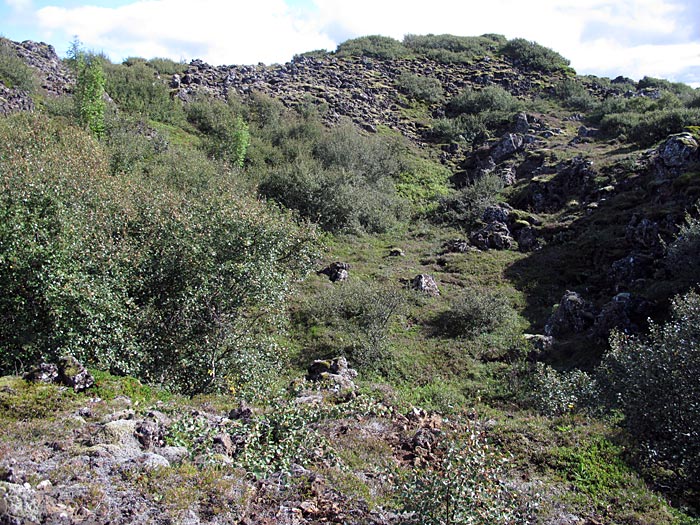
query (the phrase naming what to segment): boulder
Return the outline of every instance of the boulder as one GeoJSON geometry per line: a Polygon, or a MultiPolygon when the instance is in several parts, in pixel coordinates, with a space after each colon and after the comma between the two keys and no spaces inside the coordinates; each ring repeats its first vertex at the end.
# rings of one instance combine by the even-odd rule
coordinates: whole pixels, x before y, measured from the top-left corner
{"type": "Polygon", "coordinates": [[[625,292],[617,294],[612,300],[603,306],[599,314],[597,315],[593,329],[592,335],[601,340],[607,340],[611,331],[614,329],[629,334],[638,333],[649,314],[652,306],[649,301],[625,292]]]}
{"type": "Polygon", "coordinates": [[[357,376],[357,370],[349,368],[346,358],[342,356],[331,360],[316,360],[308,367],[307,379],[311,381],[323,381],[331,383],[333,390],[342,394],[352,394],[356,389],[353,379],[357,376]]]}
{"type": "Polygon", "coordinates": [[[36,493],[27,482],[22,485],[0,481],[0,523],[4,525],[23,525],[38,524],[42,522],[42,510],[37,498],[36,493]]]}
{"type": "Polygon", "coordinates": [[[464,239],[455,239],[447,241],[443,244],[443,248],[446,253],[465,253],[469,251],[474,249],[469,243],[469,241],[464,239]]]}
{"type": "Polygon", "coordinates": [[[482,228],[474,232],[470,236],[470,242],[479,249],[485,251],[490,249],[503,250],[512,248],[514,242],[507,225],[502,222],[495,221],[488,224],[482,228]]]}
{"type": "Polygon", "coordinates": [[[692,134],[686,132],[669,136],[665,142],[660,146],[658,151],[659,157],[664,166],[668,168],[678,168],[685,165],[692,160],[697,160],[699,147],[698,142],[692,134]]]}
{"type": "Polygon", "coordinates": [[[317,272],[318,275],[323,274],[327,275],[332,282],[344,281],[348,279],[350,266],[348,263],[340,262],[334,262],[322,270],[317,272]]]}
{"type": "Polygon", "coordinates": [[[524,139],[522,135],[514,133],[507,133],[491,148],[491,155],[496,163],[497,163],[505,159],[522,150],[524,146],[524,139]]]}
{"type": "Polygon", "coordinates": [[[563,335],[574,333],[581,333],[593,326],[596,320],[597,313],[592,305],[586,301],[576,292],[567,291],[562,298],[557,308],[549,318],[545,326],[545,335],[557,337],[563,335]]]}
{"type": "Polygon", "coordinates": [[[420,274],[412,279],[411,284],[411,288],[422,293],[433,296],[439,296],[440,292],[436,282],[434,278],[427,274],[420,274]]]}
{"type": "Polygon", "coordinates": [[[59,359],[58,367],[59,381],[63,384],[72,388],[77,392],[83,391],[94,385],[94,378],[80,362],[72,356],[65,356],[59,359]]]}

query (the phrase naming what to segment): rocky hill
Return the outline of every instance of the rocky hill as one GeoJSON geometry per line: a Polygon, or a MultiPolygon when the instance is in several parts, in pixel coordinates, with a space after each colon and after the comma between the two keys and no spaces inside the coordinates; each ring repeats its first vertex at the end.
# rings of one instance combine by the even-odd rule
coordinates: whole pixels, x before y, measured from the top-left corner
{"type": "MultiPolygon", "coordinates": [[[[614,388],[636,372],[610,359],[611,333],[617,349],[648,333],[649,320],[681,319],[668,334],[658,327],[650,333],[696,350],[694,310],[673,297],[688,293],[700,280],[697,258],[700,186],[700,91],[659,79],[578,77],[561,56],[533,43],[490,35],[471,38],[428,35],[400,43],[374,36],[345,43],[335,52],[307,52],[286,64],[213,66],[198,60],[183,65],[161,59],[103,63],[107,78],[107,129],[92,134],[74,121],[74,75],[49,44],[0,41],[0,159],[4,224],[0,225],[0,281],[4,287],[0,325],[0,428],[0,524],[48,523],[315,524],[513,523],[559,525],[698,523],[697,420],[692,352],[663,363],[648,385],[650,401],[670,399],[665,408],[632,413],[614,388]],[[686,411],[657,433],[659,413],[672,413],[677,406],[686,411]]],[[[644,346],[644,358],[664,345],[644,346]]]]}

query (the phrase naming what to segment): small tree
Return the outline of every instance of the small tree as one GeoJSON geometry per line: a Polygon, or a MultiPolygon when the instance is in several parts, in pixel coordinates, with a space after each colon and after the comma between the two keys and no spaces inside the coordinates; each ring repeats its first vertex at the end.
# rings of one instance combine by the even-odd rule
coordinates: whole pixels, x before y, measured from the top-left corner
{"type": "Polygon", "coordinates": [[[105,108],[104,94],[106,81],[100,58],[92,53],[88,53],[82,50],[78,41],[74,40],[69,51],[69,64],[73,66],[76,76],[76,86],[74,94],[75,111],[79,122],[90,130],[95,136],[100,137],[104,134],[105,128],[104,120],[105,108]]]}
{"type": "Polygon", "coordinates": [[[673,300],[670,320],[664,325],[651,324],[648,337],[644,338],[617,333],[612,336],[610,350],[603,361],[598,373],[612,399],[624,412],[626,425],[638,440],[649,461],[675,470],[683,481],[696,489],[700,487],[700,371],[700,295],[694,291],[673,300]]]}

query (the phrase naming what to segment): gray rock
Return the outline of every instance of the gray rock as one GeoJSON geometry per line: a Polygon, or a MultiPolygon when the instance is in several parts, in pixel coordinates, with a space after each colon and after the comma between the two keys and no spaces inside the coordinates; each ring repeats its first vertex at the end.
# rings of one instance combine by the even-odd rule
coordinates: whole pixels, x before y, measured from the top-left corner
{"type": "Polygon", "coordinates": [[[42,509],[36,496],[36,492],[27,484],[23,485],[5,482],[0,482],[0,522],[3,525],[22,525],[37,524],[41,522],[42,518],[42,509]]]}
{"type": "Polygon", "coordinates": [[[433,296],[439,296],[440,292],[436,282],[434,278],[427,274],[420,274],[412,279],[411,284],[411,288],[422,293],[433,296]]]}
{"type": "Polygon", "coordinates": [[[35,382],[53,383],[58,381],[58,366],[51,363],[41,363],[39,366],[24,375],[24,379],[28,381],[35,382]]]}
{"type": "Polygon", "coordinates": [[[470,242],[477,248],[485,251],[490,249],[503,250],[512,248],[514,241],[510,234],[508,226],[502,222],[495,221],[488,224],[470,235],[470,242]]]}
{"type": "Polygon", "coordinates": [[[350,266],[348,263],[340,262],[334,262],[327,267],[317,272],[318,275],[323,274],[327,275],[332,282],[344,281],[348,279],[350,266]]]}
{"type": "Polygon", "coordinates": [[[443,247],[446,253],[465,253],[469,251],[474,249],[467,240],[463,239],[454,239],[448,241],[444,243],[443,247]]]}
{"type": "Polygon", "coordinates": [[[351,394],[356,390],[356,386],[352,380],[358,375],[356,370],[348,367],[347,360],[343,356],[330,360],[315,360],[309,367],[306,378],[311,381],[324,381],[332,385],[331,390],[340,394],[351,394]]]}
{"type": "Polygon", "coordinates": [[[664,165],[669,168],[677,168],[683,166],[691,160],[697,160],[699,146],[697,140],[689,133],[679,133],[681,134],[671,135],[659,149],[659,156],[664,165]]]}
{"type": "Polygon", "coordinates": [[[144,453],[139,456],[135,458],[134,462],[139,465],[146,470],[154,470],[160,468],[170,468],[170,462],[166,458],[161,455],[154,453],[148,453],[144,453]]]}
{"type": "Polygon", "coordinates": [[[527,114],[523,113],[519,113],[516,118],[513,130],[519,134],[524,134],[528,133],[530,126],[528,119],[527,114]]]}
{"type": "Polygon", "coordinates": [[[512,209],[507,203],[501,203],[503,204],[492,205],[487,207],[484,211],[482,218],[485,223],[499,222],[504,223],[508,223],[512,209]]]}
{"type": "Polygon", "coordinates": [[[557,308],[550,317],[545,326],[545,335],[556,337],[570,333],[582,333],[593,325],[596,319],[597,313],[592,305],[586,301],[577,292],[567,291],[562,298],[557,308]]]}
{"type": "Polygon", "coordinates": [[[537,248],[539,244],[535,228],[528,226],[522,227],[515,231],[513,235],[518,244],[518,249],[523,252],[527,252],[537,248]]]}
{"type": "Polygon", "coordinates": [[[183,446],[166,446],[161,448],[155,449],[154,452],[168,460],[168,462],[172,464],[176,464],[182,462],[189,454],[187,448],[183,446]]]}
{"type": "Polygon", "coordinates": [[[513,133],[508,133],[502,137],[498,143],[491,149],[491,155],[495,161],[497,163],[514,154],[522,150],[524,145],[524,140],[522,135],[513,133]]]}
{"type": "Polygon", "coordinates": [[[80,362],[72,356],[65,356],[59,359],[58,367],[59,381],[63,384],[72,388],[77,392],[81,392],[89,388],[94,385],[94,378],[80,362]]]}

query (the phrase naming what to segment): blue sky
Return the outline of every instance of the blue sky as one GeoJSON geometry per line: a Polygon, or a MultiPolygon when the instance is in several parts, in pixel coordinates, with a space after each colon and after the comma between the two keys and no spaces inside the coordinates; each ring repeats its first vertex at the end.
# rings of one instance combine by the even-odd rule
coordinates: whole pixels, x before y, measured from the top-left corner
{"type": "Polygon", "coordinates": [[[0,34],[15,40],[33,39],[51,43],[62,56],[75,35],[89,48],[106,53],[114,62],[130,56],[165,56],[178,60],[201,58],[213,64],[238,64],[287,62],[296,53],[317,49],[332,49],[348,38],[371,34],[381,34],[400,39],[406,34],[448,33],[467,36],[498,32],[509,38],[524,37],[552,48],[569,58],[578,73],[605,76],[625,75],[637,79],[645,75],[667,78],[700,86],[700,2],[696,0],[537,0],[530,2],[518,0],[363,0],[180,0],[0,0],[0,34]]]}

